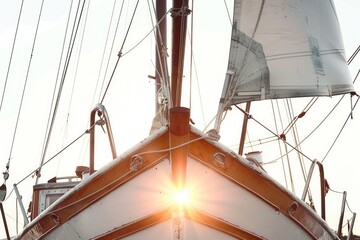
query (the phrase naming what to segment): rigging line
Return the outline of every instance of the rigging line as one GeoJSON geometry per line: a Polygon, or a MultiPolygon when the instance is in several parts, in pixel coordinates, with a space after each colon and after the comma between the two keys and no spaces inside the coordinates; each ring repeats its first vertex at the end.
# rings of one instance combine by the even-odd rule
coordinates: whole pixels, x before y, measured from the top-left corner
{"type": "Polygon", "coordinates": [[[34,37],[28,65],[27,71],[23,88],[22,93],[21,99],[17,116],[14,132],[10,150],[8,162],[6,167],[9,169],[11,156],[15,140],[17,131],[17,129],[21,113],[22,106],[24,98],[26,88],[28,80],[30,69],[31,64],[34,50],[37,36],[38,30],[40,23],[41,16],[44,2],[44,0],[42,0],[41,6],[39,14],[36,28],[34,37]]]}
{"type": "MultiPolygon", "coordinates": [[[[166,22],[162,23],[163,20],[167,15],[169,11],[167,11],[159,20],[159,14],[156,10],[156,8],[153,1],[151,1],[153,10],[155,14],[155,19],[158,21],[156,25],[154,25],[153,18],[150,5],[149,0],[147,0],[148,4],[150,16],[153,28],[157,31],[149,31],[154,33],[154,38],[156,39],[155,43],[156,59],[158,66],[159,64],[160,70],[155,65],[155,90],[157,89],[155,96],[157,100],[162,93],[165,100],[161,100],[161,104],[157,104],[159,108],[155,116],[160,116],[160,120],[162,123],[167,121],[166,118],[168,107],[171,104],[172,106],[169,86],[170,86],[169,82],[168,73],[167,59],[166,59],[168,55],[166,47],[164,44],[162,29],[164,29],[160,24],[166,25],[166,22]]],[[[164,36],[166,41],[166,36],[164,36]]],[[[167,42],[164,43],[167,44],[167,42]]]]}
{"type": "Polygon", "coordinates": [[[358,47],[354,52],[348,60],[347,63],[349,66],[352,61],[356,56],[359,52],[360,50],[360,44],[358,47]]]}
{"type": "Polygon", "coordinates": [[[106,95],[113,78],[116,69],[120,59],[123,55],[122,56],[122,51],[131,27],[135,14],[136,13],[139,2],[139,0],[137,0],[135,8],[133,12],[133,14],[127,30],[119,52],[117,60],[113,70],[106,88],[100,103],[102,104],[106,95]]]}
{"type": "MultiPolygon", "coordinates": [[[[301,141],[300,142],[298,145],[300,145],[312,135],[325,121],[337,107],[340,103],[344,97],[346,95],[342,95],[342,97],[340,99],[330,111],[324,118],[310,133],[301,141]]],[[[281,156],[276,159],[272,160],[273,161],[271,162],[276,161],[281,158],[285,156],[289,153],[293,151],[295,149],[291,149],[289,152],[281,156]]]]}
{"type": "MultiPolygon", "coordinates": [[[[100,102],[102,104],[106,95],[112,80],[116,70],[117,66],[119,62],[120,58],[128,54],[129,53],[139,45],[153,32],[155,28],[157,28],[160,22],[164,20],[164,19],[170,11],[170,9],[161,19],[157,25],[149,31],[150,32],[146,34],[143,39],[142,39],[125,53],[122,53],[122,50],[126,39],[135,13],[134,11],[133,16],[130,24],[123,42],[121,49],[118,54],[118,58],[111,75],[109,81],[102,98],[100,102]]],[[[138,0],[137,5],[139,1],[140,0],[138,0]]]]}
{"type": "Polygon", "coordinates": [[[299,119],[303,117],[308,112],[318,99],[318,97],[313,97],[309,102],[304,108],[302,112],[294,118],[290,117],[294,120],[290,121],[290,122],[283,132],[283,133],[285,136],[296,123],[298,120],[299,119]]]}
{"type": "MultiPolygon", "coordinates": [[[[298,158],[301,169],[303,176],[304,183],[306,183],[307,179],[307,173],[304,160],[302,156],[302,155],[299,154],[299,152],[302,152],[301,145],[297,143],[299,143],[300,142],[299,135],[296,123],[296,120],[293,124],[292,131],[293,137],[295,144],[296,148],[300,151],[296,152],[298,153],[298,158]]],[[[291,99],[287,99],[286,101],[288,106],[289,112],[289,114],[291,114],[292,119],[294,115],[294,113],[293,105],[291,99]]],[[[312,194],[310,188],[308,190],[308,198],[311,203],[312,203],[312,194]]],[[[310,104],[314,99],[313,97],[306,107],[307,109],[308,106],[309,110],[313,105],[317,99],[310,105],[310,104]]],[[[308,108],[307,110],[303,110],[303,111],[300,115],[299,114],[297,119],[301,118],[308,110],[308,108]]]]}
{"type": "MultiPolygon", "coordinates": [[[[154,24],[153,17],[149,0],[147,1],[152,27],[158,31],[152,31],[149,33],[153,32],[154,33],[154,37],[155,39],[159,38],[160,44],[160,48],[158,42],[159,41],[155,41],[156,46],[155,50],[156,52],[156,56],[159,60],[160,69],[157,69],[152,60],[152,64],[155,70],[155,79],[156,81],[156,75],[160,76],[160,84],[158,84],[160,86],[157,92],[156,91],[156,96],[157,96],[163,91],[162,88],[164,88],[169,85],[167,85],[164,81],[165,80],[166,83],[166,74],[164,74],[166,66],[163,66],[163,60],[162,62],[163,55],[162,50],[163,52],[163,41],[161,32],[161,28],[159,27],[158,26],[160,22],[155,25],[154,24]]],[[[154,1],[151,1],[152,8],[155,13],[155,15],[157,15],[156,11],[156,7],[154,5],[154,1]]],[[[160,108],[157,114],[156,112],[156,116],[159,112],[161,112],[160,108]]],[[[155,80],[155,87],[157,84],[155,80]]],[[[166,96],[167,99],[170,96],[166,96]]]]}
{"type": "MultiPolygon", "coordinates": [[[[276,120],[275,111],[273,100],[271,100],[271,104],[273,113],[273,117],[274,119],[276,132],[279,132],[278,128],[278,124],[276,120]]],[[[287,182],[285,166],[283,158],[282,159],[282,166],[283,174],[285,182],[285,185],[288,189],[288,182],[287,182]]],[[[278,146],[280,153],[280,155],[283,155],[280,141],[276,141],[278,142],[278,146]]]]}
{"type": "MultiPolygon", "coordinates": [[[[110,49],[110,53],[112,52],[114,45],[118,29],[119,25],[120,19],[122,15],[124,3],[126,1],[122,1],[122,3],[118,19],[114,34],[113,41],[112,39],[112,44],[110,49]]],[[[111,54],[109,54],[105,71],[104,76],[102,82],[101,88],[99,94],[98,101],[99,103],[101,96],[101,92],[103,91],[104,83],[105,85],[106,74],[108,70],[109,65],[111,57],[111,54]]]]}
{"type": "Polygon", "coordinates": [[[26,179],[38,171],[39,171],[39,169],[54,159],[60,154],[77,141],[86,134],[88,134],[90,131],[95,125],[95,124],[93,125],[83,133],[72,141],[57,153],[54,155],[49,159],[42,164],[43,165],[37,168],[31,172],[18,182],[15,184],[18,185],[24,181],[26,179]]]}
{"type": "MultiPolygon", "coordinates": [[[[291,189],[294,194],[295,194],[295,190],[293,174],[290,158],[289,154],[286,154],[286,158],[288,170],[287,169],[289,176],[289,180],[291,185],[291,189]]],[[[286,116],[288,117],[288,121],[290,121],[293,117],[292,113],[288,104],[288,99],[285,99],[281,102],[283,102],[285,111],[286,111],[286,116]]],[[[286,135],[279,135],[281,136],[283,141],[282,141],[286,153],[288,152],[288,148],[284,140],[286,141],[288,139],[284,136],[286,135]]],[[[280,116],[280,109],[278,109],[280,116]]],[[[298,150],[297,147],[296,149],[298,150]]]]}
{"type": "MultiPolygon", "coordinates": [[[[119,25],[120,19],[122,15],[124,3],[126,1],[122,1],[122,3],[118,19],[114,34],[113,40],[112,43],[110,50],[110,53],[112,52],[114,45],[118,29],[119,25]]],[[[105,71],[104,76],[102,82],[101,88],[99,94],[98,101],[99,103],[101,96],[101,92],[103,91],[104,83],[105,85],[106,74],[108,71],[108,69],[111,57],[111,54],[110,54],[109,54],[105,71]]]]}
{"type": "MultiPolygon", "coordinates": [[[[258,124],[278,138],[281,139],[280,136],[279,136],[274,132],[260,122],[254,118],[248,113],[246,112],[242,109],[236,105],[233,105],[237,108],[251,119],[252,119],[258,124]]],[[[294,150],[298,152],[302,155],[307,159],[312,162],[314,161],[308,157],[308,156],[303,153],[298,151],[293,145],[286,141],[287,140],[282,139],[285,145],[289,146],[294,150]]]]}
{"type": "MultiPolygon", "coordinates": [[[[192,94],[193,74],[192,75],[193,67],[193,32],[194,13],[192,13],[191,16],[191,24],[190,45],[190,64],[189,62],[190,68],[190,84],[189,89],[190,87],[189,96],[189,108],[191,112],[191,110],[192,103],[191,98],[192,100],[192,94]]],[[[194,1],[192,1],[192,4],[191,9],[194,9],[194,1]]],[[[190,111],[190,115],[191,113],[190,111]]]]}
{"type": "Polygon", "coordinates": [[[346,204],[348,208],[348,209],[353,215],[354,213],[351,209],[347,200],[346,199],[346,204]]]}
{"type": "Polygon", "coordinates": [[[7,86],[8,78],[12,61],[13,53],[15,48],[15,44],[16,42],[19,25],[21,17],[23,6],[24,0],[22,0],[21,6],[20,8],[19,15],[15,32],[12,48],[9,62],[7,70],[7,72],[4,85],[1,101],[0,106],[0,111],[1,111],[5,94],[5,93],[7,86]]]}
{"type": "MultiPolygon", "coordinates": [[[[350,118],[351,118],[352,114],[350,113],[346,119],[343,125],[335,139],[329,149],[324,157],[321,162],[322,164],[330,152],[337,141],[340,135],[345,127],[345,126],[350,118]]],[[[360,98],[358,97],[352,109],[353,111],[356,106],[360,98]]]]}
{"type": "Polygon", "coordinates": [[[69,43],[69,46],[66,58],[65,57],[65,62],[61,80],[62,86],[65,79],[69,64],[72,54],[75,43],[76,36],[79,29],[80,21],[83,14],[83,12],[86,0],[83,0],[83,3],[80,14],[78,15],[79,11],[80,1],[79,2],[76,14],[74,21],[73,27],[69,43]],[[79,19],[77,19],[77,15],[78,17],[79,15],[79,19]]]}
{"type": "MultiPolygon", "coordinates": [[[[97,191],[93,192],[89,195],[85,196],[74,202],[72,202],[67,205],[61,207],[50,212],[51,213],[55,213],[63,210],[69,207],[79,203],[91,197],[105,189],[106,189],[115,182],[119,180],[120,179],[116,179],[112,182],[111,182],[97,191]]],[[[197,141],[204,139],[214,139],[210,137],[200,137],[190,141],[174,147],[172,148],[157,150],[152,151],[148,151],[137,154],[138,156],[147,154],[158,153],[167,152],[181,147],[191,143],[197,141]]],[[[125,177],[133,172],[130,169],[130,171],[126,173],[126,174],[122,176],[125,177]]]]}
{"type": "Polygon", "coordinates": [[[217,139],[210,136],[203,136],[196,138],[183,143],[179,145],[164,149],[153,150],[142,152],[141,152],[135,155],[141,156],[139,155],[144,155],[156,153],[159,153],[171,151],[182,147],[185,146],[190,145],[191,143],[206,139],[214,141],[217,141],[217,139]]]}
{"type": "Polygon", "coordinates": [[[353,81],[353,85],[355,83],[359,75],[360,71],[360,69],[359,69],[353,81]]]}
{"type": "Polygon", "coordinates": [[[344,192],[342,192],[332,189],[329,187],[328,189],[333,192],[339,194],[344,194],[344,192]]]}
{"type": "Polygon", "coordinates": [[[195,59],[195,55],[193,51],[192,54],[192,58],[193,64],[192,64],[194,68],[195,77],[197,85],[198,95],[199,93],[199,99],[201,110],[203,121],[203,125],[206,126],[205,114],[204,109],[202,97],[201,90],[200,86],[198,73],[197,68],[196,60],[195,59]]]}
{"type": "Polygon", "coordinates": [[[262,145],[274,142],[274,141],[278,141],[278,138],[274,136],[270,137],[260,139],[254,140],[253,140],[246,142],[246,144],[245,148],[253,148],[253,147],[262,145]]]}
{"type": "Polygon", "coordinates": [[[128,54],[129,53],[138,46],[153,32],[165,18],[167,15],[171,10],[172,9],[168,10],[164,16],[160,19],[156,26],[153,27],[142,39],[127,51],[128,52],[123,53],[119,52],[119,54],[123,54],[120,56],[124,56],[128,54]]]}
{"type": "Polygon", "coordinates": [[[229,20],[231,27],[232,25],[232,21],[228,6],[226,0],[224,0],[224,2],[226,10],[229,20]]]}
{"type": "MultiPolygon", "coordinates": [[[[94,91],[92,103],[91,105],[93,105],[95,100],[96,91],[98,87],[100,79],[101,71],[104,61],[108,41],[112,24],[113,20],[114,12],[115,12],[116,0],[114,0],[111,14],[106,37],[103,49],[103,53],[102,56],[98,73],[96,84],[94,91]]],[[[124,4],[124,1],[123,2],[124,4]]],[[[101,91],[100,92],[101,94],[101,91]]]]}
{"type": "Polygon", "coordinates": [[[60,71],[61,64],[64,53],[66,39],[68,26],[69,26],[71,12],[73,1],[74,0],[72,0],[70,6],[67,22],[65,30],[65,35],[63,39],[62,48],[57,72],[56,79],[52,96],[51,104],[50,105],[50,109],[48,117],[47,123],[44,140],[43,145],[42,154],[41,158],[43,158],[45,154],[47,146],[47,139],[46,135],[48,134],[51,120],[51,113],[52,107],[54,103],[55,97],[56,87],[58,83],[60,71]]]}
{"type": "MultiPolygon", "coordinates": [[[[82,27],[81,33],[81,37],[79,49],[78,51],[76,65],[74,71],[73,83],[72,86],[70,96],[68,108],[66,122],[65,128],[63,132],[62,142],[61,146],[63,147],[65,139],[67,138],[68,128],[70,115],[70,111],[72,104],[77,76],[79,65],[82,49],[84,39],[86,28],[89,11],[90,5],[90,0],[87,6],[84,23],[82,27]]],[[[61,157],[60,155],[58,163],[58,168],[60,165],[61,157]]],[[[85,141],[84,139],[83,143],[83,145],[85,141]]],[[[87,123],[86,127],[88,125],[87,123]]]]}
{"type": "MultiPolygon", "coordinates": [[[[68,123],[72,101],[74,95],[75,85],[77,77],[78,70],[80,59],[81,54],[82,50],[83,42],[85,34],[87,19],[89,11],[90,6],[90,2],[87,6],[85,19],[84,21],[84,25],[82,30],[80,44],[77,57],[76,64],[74,72],[73,82],[71,90],[69,102],[67,114],[66,124],[68,124],[68,123]]],[[[76,14],[77,16],[77,13],[76,14]]],[[[75,23],[74,24],[75,26],[75,23]]]]}
{"type": "MultiPolygon", "coordinates": [[[[294,183],[293,176],[291,168],[291,162],[288,154],[286,155],[288,166],[288,171],[291,185],[292,193],[296,194],[295,193],[295,188],[294,183]]],[[[286,152],[288,152],[287,146],[286,142],[287,144],[286,140],[283,140],[285,151],[286,152]]]]}
{"type": "MultiPolygon", "coordinates": [[[[65,61],[63,72],[58,91],[58,93],[53,112],[53,116],[51,120],[51,122],[46,141],[46,145],[42,154],[42,157],[40,163],[39,170],[36,175],[36,183],[37,183],[40,176],[41,168],[43,164],[45,157],[47,149],[51,136],[52,131],[56,116],[64,84],[67,71],[72,54],[73,49],[74,47],[75,41],[79,27],[81,18],[82,16],[84,7],[86,0],[84,0],[83,3],[79,16],[78,20],[77,20],[75,16],[72,32],[70,39],[69,46],[67,54],[65,61]],[[76,25],[76,21],[79,21],[77,23],[76,25]]],[[[79,10],[80,2],[79,0],[79,2],[76,15],[77,16],[79,10]]]]}
{"type": "MultiPolygon", "coordinates": [[[[301,145],[297,144],[300,142],[298,135],[299,136],[297,129],[296,121],[295,123],[294,121],[292,128],[291,126],[292,132],[292,133],[296,148],[301,152],[301,145]]],[[[289,116],[292,118],[294,118],[294,111],[291,99],[286,99],[287,107],[289,111],[289,116]]],[[[303,159],[301,155],[298,154],[298,157],[300,164],[304,180],[306,183],[306,172],[303,159]]]]}

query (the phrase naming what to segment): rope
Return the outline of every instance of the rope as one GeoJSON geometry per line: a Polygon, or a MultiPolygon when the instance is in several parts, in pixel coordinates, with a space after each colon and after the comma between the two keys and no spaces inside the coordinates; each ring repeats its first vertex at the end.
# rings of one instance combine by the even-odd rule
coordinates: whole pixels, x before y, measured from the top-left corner
{"type": "MultiPolygon", "coordinates": [[[[335,193],[343,195],[344,193],[345,192],[341,192],[333,189],[332,190],[329,186],[328,190],[335,193]]],[[[351,210],[351,209],[347,200],[346,199],[346,204],[349,211],[353,214],[355,213],[351,210]]]]}

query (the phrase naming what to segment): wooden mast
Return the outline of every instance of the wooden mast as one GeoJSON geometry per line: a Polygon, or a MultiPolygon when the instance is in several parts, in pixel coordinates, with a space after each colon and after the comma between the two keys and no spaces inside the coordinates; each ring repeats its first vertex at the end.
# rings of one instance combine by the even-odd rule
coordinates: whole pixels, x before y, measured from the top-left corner
{"type": "Polygon", "coordinates": [[[177,190],[182,190],[186,183],[186,166],[188,151],[188,146],[179,147],[189,140],[189,122],[190,110],[187,108],[181,107],[181,95],[185,48],[186,35],[187,21],[187,17],[189,13],[188,0],[173,0],[173,8],[171,14],[173,19],[172,38],[172,54],[171,83],[171,94],[172,102],[169,119],[170,125],[170,148],[172,148],[170,155],[172,166],[172,180],[177,190]]]}
{"type": "Polygon", "coordinates": [[[173,19],[172,50],[172,57],[171,80],[171,87],[172,107],[179,107],[181,104],[181,94],[183,71],[184,62],[185,44],[186,36],[187,20],[187,16],[189,13],[188,0],[173,0],[173,6],[172,15],[173,19]]]}

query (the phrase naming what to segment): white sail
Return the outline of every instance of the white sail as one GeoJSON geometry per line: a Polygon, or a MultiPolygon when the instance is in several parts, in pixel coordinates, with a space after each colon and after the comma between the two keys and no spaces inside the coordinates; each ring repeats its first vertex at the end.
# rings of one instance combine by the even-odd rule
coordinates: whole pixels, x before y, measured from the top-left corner
{"type": "Polygon", "coordinates": [[[347,93],[354,91],[347,64],[339,25],[333,2],[329,1],[297,0],[274,0],[270,1],[256,0],[236,0],[234,8],[233,32],[228,66],[228,70],[233,73],[230,81],[226,87],[227,91],[225,98],[225,102],[232,104],[256,100],[280,98],[314,96],[329,96],[347,93]]]}

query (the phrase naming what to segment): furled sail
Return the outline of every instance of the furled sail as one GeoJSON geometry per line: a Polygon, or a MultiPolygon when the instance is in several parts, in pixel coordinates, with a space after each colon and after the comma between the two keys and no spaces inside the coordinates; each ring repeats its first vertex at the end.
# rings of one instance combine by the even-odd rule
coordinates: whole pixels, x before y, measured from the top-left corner
{"type": "Polygon", "coordinates": [[[326,1],[300,0],[274,0],[270,1],[258,0],[235,0],[233,26],[227,77],[223,91],[222,103],[226,106],[243,102],[266,99],[313,96],[329,96],[348,93],[354,91],[346,60],[339,24],[332,0],[326,1]]]}

